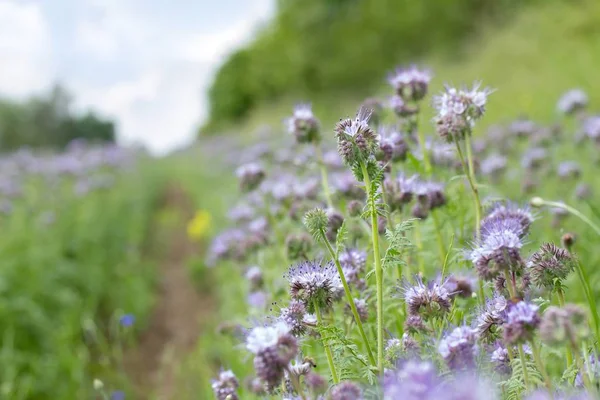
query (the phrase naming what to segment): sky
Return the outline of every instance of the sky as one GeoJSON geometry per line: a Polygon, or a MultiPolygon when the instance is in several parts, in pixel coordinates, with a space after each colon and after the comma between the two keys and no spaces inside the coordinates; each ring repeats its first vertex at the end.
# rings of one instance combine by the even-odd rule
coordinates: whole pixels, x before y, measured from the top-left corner
{"type": "Polygon", "coordinates": [[[74,98],[74,109],[83,111],[91,109],[116,121],[119,141],[125,144],[142,143],[155,154],[164,154],[193,140],[198,126],[206,115],[207,109],[205,94],[214,73],[227,54],[251,39],[256,29],[274,13],[274,0],[0,0],[0,95],[20,99],[42,92],[58,82],[66,86],[74,98]]]}

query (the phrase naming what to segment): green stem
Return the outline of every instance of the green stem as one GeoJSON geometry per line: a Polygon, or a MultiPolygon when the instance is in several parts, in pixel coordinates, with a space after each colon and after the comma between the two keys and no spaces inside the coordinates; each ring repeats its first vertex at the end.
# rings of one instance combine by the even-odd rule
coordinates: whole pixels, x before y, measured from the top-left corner
{"type": "Polygon", "coordinates": [[[331,245],[327,239],[325,233],[321,230],[321,235],[329,253],[333,260],[335,264],[343,286],[345,292],[346,298],[350,306],[355,321],[368,353],[369,359],[373,366],[375,366],[376,362],[371,350],[369,343],[364,330],[363,325],[358,313],[352,294],[348,285],[342,268],[338,258],[331,245]]]}
{"type": "Polygon", "coordinates": [[[583,379],[584,385],[587,389],[591,391],[594,390],[590,380],[590,377],[585,369],[585,366],[583,361],[576,346],[574,344],[573,347],[573,353],[575,357],[575,361],[581,375],[583,379]]]}
{"type": "Polygon", "coordinates": [[[595,338],[597,342],[600,340],[600,317],[598,314],[596,303],[589,281],[589,278],[585,269],[581,264],[578,258],[575,264],[578,276],[583,287],[591,314],[592,314],[594,333],[595,331],[595,338]]]}
{"type": "Polygon", "coordinates": [[[383,271],[381,263],[381,259],[379,245],[379,240],[377,214],[374,197],[371,192],[371,182],[366,165],[361,161],[361,166],[366,193],[370,208],[371,220],[371,229],[372,245],[374,254],[374,258],[376,282],[376,289],[377,329],[377,365],[379,373],[383,375],[384,348],[383,343],[384,337],[383,308],[383,271]]]}
{"type": "Polygon", "coordinates": [[[504,277],[506,282],[505,283],[510,295],[511,299],[516,299],[517,297],[517,291],[514,282],[511,278],[508,270],[504,270],[504,277]]]}
{"type": "MultiPolygon", "coordinates": [[[[339,379],[336,370],[331,350],[328,344],[322,339],[322,343],[324,347],[326,354],[333,382],[335,384],[339,383],[339,379]]],[[[315,312],[317,319],[318,325],[321,326],[323,325],[321,311],[315,299],[314,304],[315,312]]]]}
{"type": "Polygon", "coordinates": [[[536,207],[547,206],[563,209],[576,216],[579,218],[589,226],[600,236],[600,228],[586,216],[576,209],[566,204],[558,202],[551,201],[547,201],[539,197],[536,197],[531,200],[531,204],[536,207]]]}
{"type": "MultiPolygon", "coordinates": [[[[557,295],[559,304],[563,309],[565,305],[564,291],[559,287],[557,290],[557,295]]],[[[572,365],[573,361],[573,356],[571,352],[571,350],[569,346],[567,346],[565,350],[566,354],[567,368],[568,368],[572,365]]]]}
{"type": "Polygon", "coordinates": [[[420,226],[419,222],[417,222],[414,227],[415,236],[414,235],[417,248],[418,268],[418,272],[421,277],[425,277],[425,270],[424,261],[423,252],[424,254],[420,226]]]}
{"type": "Polygon", "coordinates": [[[418,128],[418,120],[416,120],[415,123],[414,129],[417,129],[418,139],[422,155],[425,168],[426,175],[430,175],[431,169],[432,169],[428,153],[426,147],[424,131],[418,128]]]}
{"type": "Polygon", "coordinates": [[[518,350],[519,356],[522,366],[523,375],[524,383],[526,387],[527,390],[530,390],[531,388],[529,380],[529,375],[528,373],[526,359],[522,344],[518,344],[518,350]]]}
{"type": "Polygon", "coordinates": [[[333,208],[333,204],[329,188],[327,171],[323,158],[321,147],[317,144],[315,144],[315,151],[320,169],[321,173],[321,181],[324,193],[326,198],[327,204],[329,208],[333,208]]]}
{"type": "Polygon", "coordinates": [[[546,387],[549,393],[552,394],[553,390],[552,384],[540,354],[539,348],[533,339],[531,342],[531,347],[535,363],[537,367],[542,375],[546,387]]]}
{"type": "Polygon", "coordinates": [[[306,397],[304,393],[301,389],[301,388],[298,376],[292,373],[288,370],[289,377],[292,384],[292,385],[302,400],[306,400],[306,397]]]}
{"type": "MultiPolygon", "coordinates": [[[[454,139],[459,157],[463,168],[464,173],[467,177],[470,186],[473,193],[475,206],[475,217],[476,215],[475,227],[476,237],[479,238],[480,236],[480,227],[481,215],[482,209],[477,186],[475,182],[475,178],[469,166],[473,163],[471,159],[467,165],[458,140],[455,136],[454,139]]],[[[466,143],[470,145],[470,141],[466,143]]],[[[470,151],[467,153],[470,154],[470,151]]]]}

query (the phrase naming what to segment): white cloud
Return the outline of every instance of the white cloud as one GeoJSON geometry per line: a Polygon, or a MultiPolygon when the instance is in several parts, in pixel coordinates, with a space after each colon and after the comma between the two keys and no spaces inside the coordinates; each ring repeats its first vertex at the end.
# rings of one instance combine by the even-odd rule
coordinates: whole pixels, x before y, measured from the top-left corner
{"type": "Polygon", "coordinates": [[[53,62],[50,35],[46,22],[39,6],[32,3],[18,3],[6,0],[0,0],[0,94],[5,95],[22,97],[49,86],[52,82],[55,72],[53,62]]]}

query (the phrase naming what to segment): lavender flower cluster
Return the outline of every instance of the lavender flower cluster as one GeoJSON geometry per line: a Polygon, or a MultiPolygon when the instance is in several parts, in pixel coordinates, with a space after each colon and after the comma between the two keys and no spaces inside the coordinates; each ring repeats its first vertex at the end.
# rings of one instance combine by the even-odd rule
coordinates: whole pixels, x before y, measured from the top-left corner
{"type": "MultiPolygon", "coordinates": [[[[520,155],[517,171],[525,171],[522,184],[530,193],[541,179],[556,177],[566,184],[576,183],[575,198],[590,198],[590,189],[583,186],[583,168],[573,160],[547,160],[557,155],[550,146],[566,137],[561,126],[544,127],[522,117],[507,127],[494,127],[473,140],[493,90],[476,83],[471,88],[446,86],[432,101],[436,114],[430,126],[417,124],[433,77],[432,72],[412,66],[394,71],[388,78],[393,94],[387,102],[368,98],[353,117],[340,119],[328,135],[308,104],[299,104],[285,123],[287,143],[272,150],[263,145],[236,169],[241,195],[229,214],[234,226],[215,237],[208,255],[210,265],[226,268],[242,267],[253,322],[234,330],[246,349],[247,370],[221,372],[211,385],[217,400],[270,396],[285,399],[424,399],[589,399],[597,397],[600,372],[595,344],[600,327],[587,272],[574,252],[574,235],[567,234],[550,242],[538,242],[535,227],[545,217],[525,204],[499,199],[492,185],[512,180],[509,161],[520,155]],[[571,285],[581,285],[587,304],[566,289],[571,285]],[[267,299],[277,300],[278,307],[269,307],[267,299]],[[428,128],[435,132],[435,138],[424,135],[428,128]],[[248,375],[242,382],[233,373],[248,375]],[[517,141],[526,141],[529,146],[516,146],[517,141]],[[479,184],[480,179],[489,179],[490,185],[479,184]],[[328,147],[335,141],[337,152],[328,147]]],[[[579,125],[580,141],[600,141],[600,118],[585,114],[589,98],[580,90],[572,90],[558,100],[558,113],[579,125]]],[[[535,198],[531,206],[550,206],[556,227],[563,223],[565,215],[583,215],[568,204],[535,198]]],[[[225,369],[232,362],[222,359],[225,369]]]]}

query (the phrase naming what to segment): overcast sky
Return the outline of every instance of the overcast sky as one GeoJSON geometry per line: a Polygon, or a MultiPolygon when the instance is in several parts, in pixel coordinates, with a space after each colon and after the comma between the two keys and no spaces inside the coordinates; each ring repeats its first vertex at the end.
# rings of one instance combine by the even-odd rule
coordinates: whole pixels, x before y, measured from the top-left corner
{"type": "Polygon", "coordinates": [[[215,70],[228,52],[247,41],[260,23],[268,20],[274,10],[274,0],[0,0],[0,95],[22,98],[48,88],[55,80],[65,84],[74,95],[77,108],[85,109],[90,107],[117,120],[120,140],[125,143],[142,142],[155,152],[162,153],[187,143],[192,139],[199,122],[206,114],[205,92],[215,70]]]}

